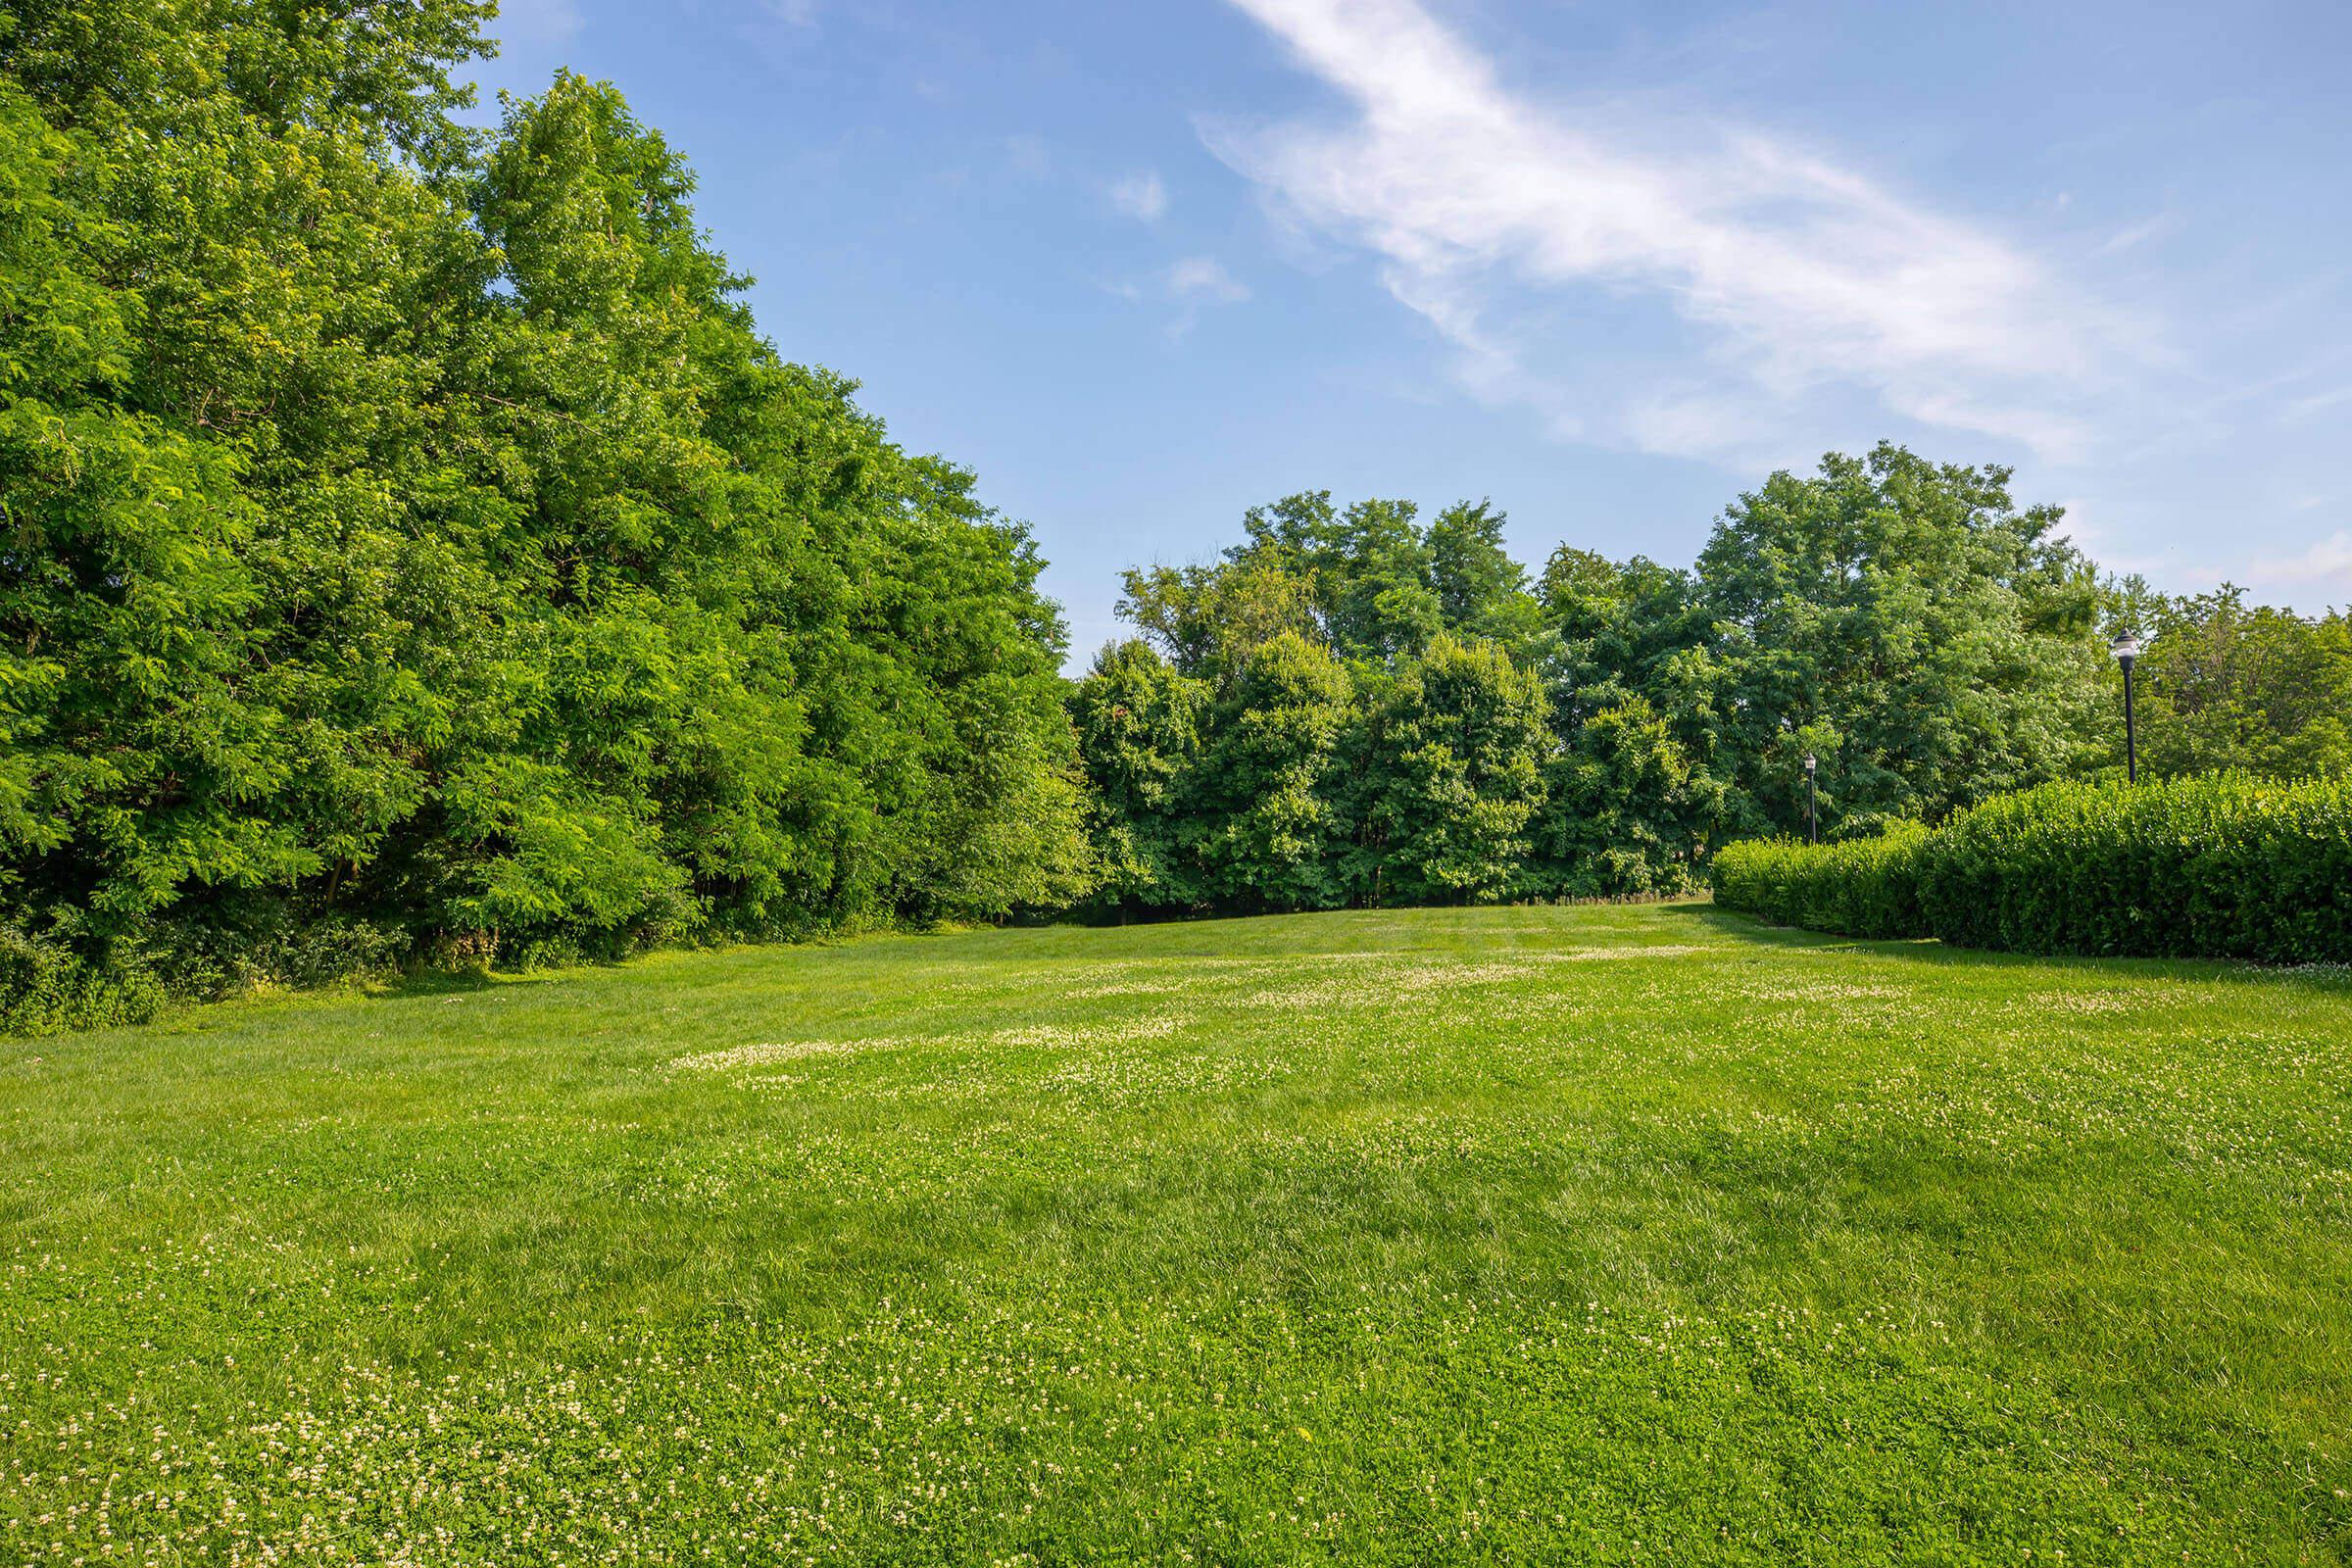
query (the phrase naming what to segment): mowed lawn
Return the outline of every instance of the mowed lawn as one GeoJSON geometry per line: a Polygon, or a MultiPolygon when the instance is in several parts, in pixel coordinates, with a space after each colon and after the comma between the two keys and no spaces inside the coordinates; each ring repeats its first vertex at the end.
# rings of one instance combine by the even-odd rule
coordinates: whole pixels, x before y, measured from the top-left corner
{"type": "Polygon", "coordinates": [[[1356,913],[1104,929],[1015,930],[699,955],[457,989],[236,1004],[144,1030],[0,1044],[0,1562],[2330,1562],[2352,1549],[2352,978],[2214,965],[2034,960],[1795,935],[1698,906],[1356,913]]]}

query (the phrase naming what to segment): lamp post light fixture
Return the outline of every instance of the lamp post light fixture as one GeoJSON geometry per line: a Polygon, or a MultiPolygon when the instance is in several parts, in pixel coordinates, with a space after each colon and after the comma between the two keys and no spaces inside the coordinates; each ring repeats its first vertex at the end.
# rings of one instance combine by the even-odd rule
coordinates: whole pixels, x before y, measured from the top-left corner
{"type": "Polygon", "coordinates": [[[1818,844],[1816,773],[1818,765],[1816,756],[1808,752],[1802,760],[1807,783],[1807,803],[1808,844],[1818,844]]]}
{"type": "Polygon", "coordinates": [[[2123,680],[2124,711],[2127,736],[2127,770],[2128,784],[2136,782],[2135,736],[2133,706],[2133,666],[2142,647],[2137,637],[2129,630],[2113,638],[2111,650],[2121,668],[2123,680]]]}

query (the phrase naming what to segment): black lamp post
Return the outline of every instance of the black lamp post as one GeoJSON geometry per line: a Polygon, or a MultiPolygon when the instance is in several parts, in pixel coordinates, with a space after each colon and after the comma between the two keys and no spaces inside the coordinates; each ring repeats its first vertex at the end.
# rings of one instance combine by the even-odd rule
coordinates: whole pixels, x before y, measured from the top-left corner
{"type": "Polygon", "coordinates": [[[1818,843],[1816,773],[1817,775],[1817,758],[1809,752],[1804,758],[1803,764],[1807,785],[1808,843],[1818,843]]]}
{"type": "Polygon", "coordinates": [[[2133,666],[2141,649],[2140,641],[2129,630],[2112,639],[2111,650],[2122,669],[2124,700],[2124,712],[2127,735],[2127,776],[2130,783],[2136,782],[2135,732],[2133,710],[2133,666]]]}

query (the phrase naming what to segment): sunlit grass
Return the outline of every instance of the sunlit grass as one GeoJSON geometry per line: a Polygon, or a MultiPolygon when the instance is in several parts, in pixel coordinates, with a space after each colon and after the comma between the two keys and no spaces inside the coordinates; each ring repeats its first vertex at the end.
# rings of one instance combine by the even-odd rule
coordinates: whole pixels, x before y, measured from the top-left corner
{"type": "Polygon", "coordinates": [[[1799,937],[1693,906],[1349,914],[1116,929],[1012,931],[709,955],[390,998],[303,999],[192,1013],[171,1028],[0,1045],[0,1562],[1602,1561],[2343,1561],[2352,1537],[2352,980],[2204,965],[2038,961],[1799,937]]]}

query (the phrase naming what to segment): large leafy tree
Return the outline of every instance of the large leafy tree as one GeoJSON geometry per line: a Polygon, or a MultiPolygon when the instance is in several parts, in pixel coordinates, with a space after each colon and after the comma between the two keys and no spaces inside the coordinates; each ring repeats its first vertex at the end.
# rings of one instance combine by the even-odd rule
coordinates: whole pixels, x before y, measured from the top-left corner
{"type": "Polygon", "coordinates": [[[997,913],[1016,903],[1063,902],[1085,879],[1075,755],[1054,673],[1061,630],[1034,585],[1040,564],[1024,533],[1001,525],[974,500],[968,472],[896,452],[852,405],[847,384],[785,365],[755,335],[734,275],[693,229],[685,166],[608,87],[565,76],[541,100],[514,107],[480,186],[481,222],[509,260],[514,326],[501,367],[514,380],[514,439],[529,446],[536,560],[554,573],[533,596],[558,651],[539,724],[597,784],[635,798],[706,899],[748,919],[818,917],[829,910],[997,913]]]}
{"type": "Polygon", "coordinates": [[[1118,609],[1182,674],[1229,690],[1258,647],[1288,632],[1318,642],[1323,640],[1312,575],[1281,558],[1252,553],[1215,564],[1128,569],[1122,576],[1124,594],[1118,609]]]}
{"type": "Polygon", "coordinates": [[[1418,508],[1410,501],[1366,499],[1338,510],[1327,491],[1302,492],[1250,511],[1243,519],[1248,542],[1227,552],[1227,562],[1240,570],[1275,569],[1307,584],[1321,633],[1342,660],[1387,661],[1416,651],[1445,625],[1430,542],[1417,520],[1418,508]]]}
{"type": "Polygon", "coordinates": [[[1349,506],[1333,520],[1330,546],[1316,572],[1330,639],[1343,658],[1385,662],[1416,653],[1444,628],[1444,610],[1432,577],[1432,559],[1428,541],[1417,523],[1417,506],[1406,501],[1368,499],[1349,506]]]}
{"type": "MultiPolygon", "coordinates": [[[[1193,788],[1173,793],[1197,844],[1233,844],[1257,797],[1218,787],[1215,771],[1241,756],[1226,728],[1252,706],[1234,697],[1260,652],[1284,644],[1283,669],[1317,645],[1349,675],[1340,760],[1310,792],[1286,796],[1315,830],[1283,835],[1283,856],[1231,858],[1203,889],[1211,900],[1291,905],[1330,898],[1298,860],[1318,838],[1354,901],[1470,899],[1519,891],[1622,896],[1696,885],[1714,847],[1731,835],[1796,828],[1803,821],[1803,757],[1818,756],[1827,829],[1859,833],[1893,815],[1934,814],[1999,791],[2101,764],[2107,754],[2101,709],[2109,668],[2093,629],[2098,594],[2088,565],[2055,534],[2056,511],[2013,505],[2003,469],[1939,466],[1886,445],[1861,460],[1831,456],[1814,477],[1777,474],[1727,511],[1693,570],[1561,547],[1531,590],[1501,544],[1502,517],[1486,504],[1450,507],[1424,529],[1409,504],[1376,500],[1339,508],[1326,491],[1303,491],[1249,513],[1243,541],[1213,564],[1129,573],[1125,609],[1181,673],[1213,686],[1193,788]],[[1485,752],[1426,741],[1453,715],[1480,711],[1513,733],[1531,711],[1540,728],[1526,743],[1485,752]]],[[[2308,751],[2324,756],[2326,728],[2311,727],[2308,751]]]]}
{"type": "Polygon", "coordinates": [[[1345,861],[1352,889],[1362,902],[1488,902],[1530,890],[1531,827],[1544,801],[1544,705],[1540,681],[1494,643],[1465,643],[1442,633],[1368,704],[1353,747],[1354,843],[1345,861]]]}
{"type": "Polygon", "coordinates": [[[1442,512],[1427,528],[1431,583],[1442,623],[1458,637],[1480,638],[1501,643],[1518,658],[1530,657],[1543,620],[1541,605],[1528,589],[1526,569],[1508,554],[1501,535],[1507,517],[1486,501],[1457,503],[1442,512]]]}
{"type": "Polygon", "coordinates": [[[1570,897],[1614,897],[1679,892],[1699,884],[1711,826],[1721,810],[1723,787],[1691,759],[1645,697],[1635,695],[1590,714],[1574,725],[1546,769],[1547,801],[1536,832],[1536,883],[1547,892],[1570,897]]]}
{"type": "Polygon", "coordinates": [[[1697,602],[1711,619],[1722,672],[1716,691],[1717,752],[1741,828],[1794,830],[1802,821],[1801,756],[1819,755],[1825,814],[1855,826],[1891,815],[1936,815],[1987,795],[2072,773],[2094,757],[2093,710],[2099,700],[2102,654],[2092,630],[2096,589],[2087,563],[2055,533],[2057,509],[2015,507],[2004,468],[1936,466],[1889,444],[1859,460],[1832,454],[1811,478],[1781,472],[1726,510],[1697,564],[1697,602]]]}
{"type": "Polygon", "coordinates": [[[412,494],[436,491],[429,444],[466,417],[443,396],[479,315],[449,301],[475,297],[493,273],[491,253],[441,185],[466,136],[452,123],[447,69],[476,51],[477,7],[55,6],[18,8],[0,44],[9,101],[8,166],[47,195],[23,208],[8,289],[37,293],[9,328],[59,342],[69,329],[92,350],[83,367],[21,391],[13,412],[38,437],[7,456],[13,546],[6,621],[20,647],[42,647],[59,680],[40,744],[20,774],[44,808],[43,842],[12,867],[23,921],[100,945],[172,922],[229,925],[299,888],[330,889],[424,798],[416,755],[463,710],[462,658],[435,671],[407,661],[416,616],[466,617],[468,581],[405,517],[412,494]]]}
{"type": "Polygon", "coordinates": [[[1111,906],[1181,906],[1206,902],[1193,854],[1198,835],[1189,831],[1185,796],[1198,760],[1212,692],[1205,682],[1180,673],[1139,639],[1107,645],[1070,694],[1070,708],[1092,789],[1090,834],[1102,871],[1102,898],[1111,906]]]}
{"type": "Polygon", "coordinates": [[[1390,665],[1416,654],[1440,633],[1500,642],[1525,655],[1541,630],[1542,611],[1501,542],[1504,516],[1486,502],[1450,506],[1424,529],[1412,502],[1373,498],[1337,508],[1329,491],[1304,491],[1249,510],[1242,520],[1246,538],[1213,564],[1129,569],[1120,609],[1184,673],[1213,680],[1232,673],[1250,650],[1286,629],[1322,642],[1345,663],[1390,665]]]}
{"type": "Polygon", "coordinates": [[[1538,833],[1541,885],[1573,896],[1612,896],[1676,890],[1695,881],[1723,815],[1726,791],[1716,769],[1732,760],[1728,746],[1719,754],[1718,691],[1726,676],[1694,575],[1637,557],[1619,564],[1593,553],[1563,546],[1548,561],[1538,588],[1548,636],[1542,662],[1555,742],[1548,766],[1547,803],[1538,833]]]}
{"type": "MultiPolygon", "coordinates": [[[[2281,777],[2311,776],[2352,770],[2352,624],[2341,612],[2317,618],[2247,603],[2244,590],[2230,583],[2205,594],[2167,599],[2132,581],[2112,587],[2109,598],[2118,626],[2128,623],[2145,640],[2135,674],[2140,765],[2161,776],[2241,769],[2281,777]]],[[[2120,716],[2107,725],[2120,746],[2120,716]]],[[[2110,712],[2120,714],[2120,693],[2110,712]]]]}
{"type": "Polygon", "coordinates": [[[1214,710],[1212,733],[1193,773],[1187,808],[1208,892],[1231,905],[1288,909],[1334,907],[1346,901],[1346,890],[1337,858],[1348,827],[1337,805],[1342,739],[1352,709],[1353,687],[1347,670],[1328,651],[1295,631],[1285,631],[1254,650],[1214,710]]]}
{"type": "Polygon", "coordinates": [[[608,87],[564,76],[483,134],[453,120],[486,7],[459,0],[258,6],[227,0],[74,7],[33,0],[0,21],[0,455],[8,508],[0,581],[0,916],[21,932],[108,963],[142,946],[193,983],[313,932],[370,928],[369,955],[445,940],[603,949],[711,923],[746,930],[1064,904],[1091,884],[1082,783],[1056,671],[1062,637],[1028,538],[978,504],[967,471],[899,452],[836,377],[787,365],[755,333],[736,276],[695,227],[686,164],[608,87]]]}

